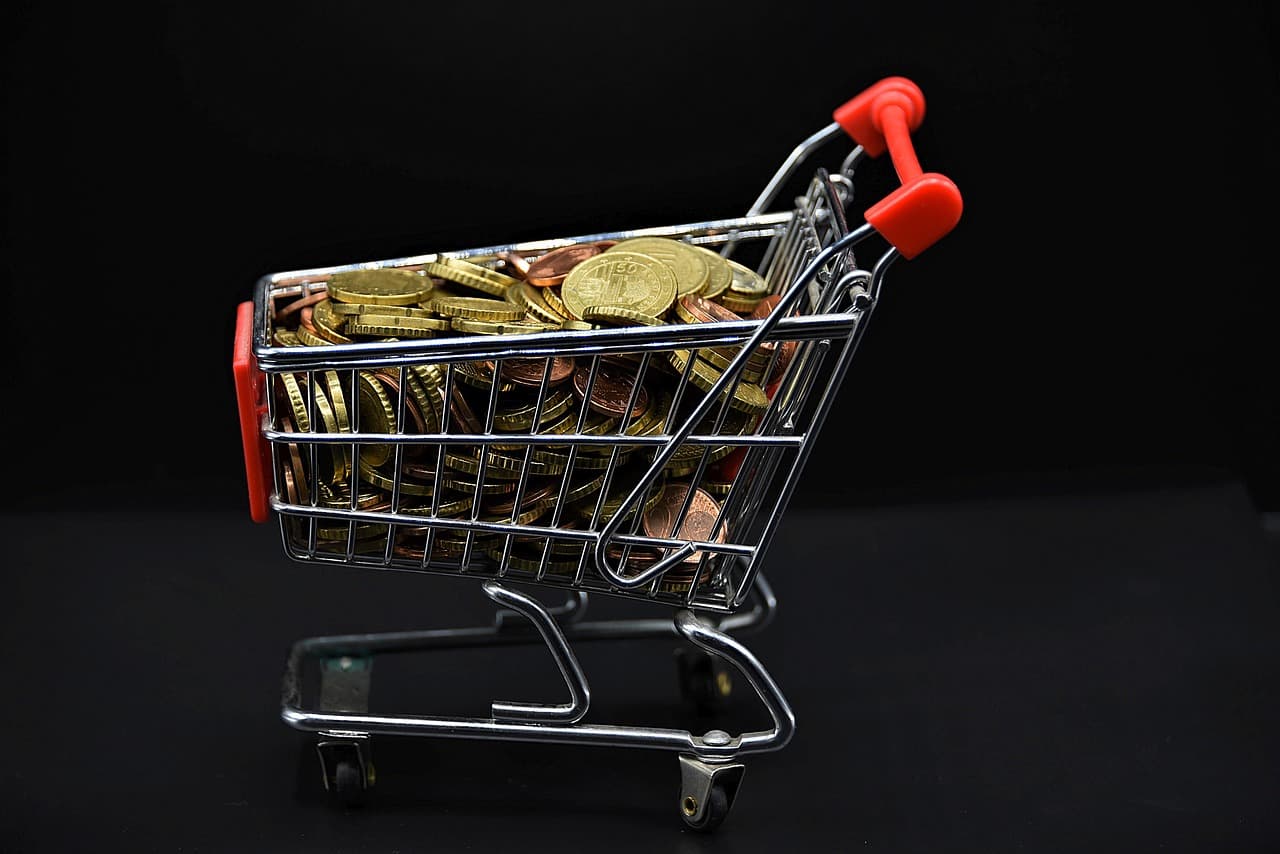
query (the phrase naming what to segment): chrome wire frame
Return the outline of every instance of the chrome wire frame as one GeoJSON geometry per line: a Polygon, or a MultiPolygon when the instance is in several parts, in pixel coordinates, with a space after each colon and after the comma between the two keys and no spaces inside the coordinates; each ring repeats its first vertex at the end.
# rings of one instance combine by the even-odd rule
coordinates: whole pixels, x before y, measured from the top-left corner
{"type": "MultiPolygon", "coordinates": [[[[745,217],[497,246],[277,274],[261,278],[255,290],[255,357],[270,381],[262,432],[272,447],[276,488],[270,504],[280,515],[284,548],[293,559],[481,578],[483,591],[501,609],[490,626],[309,638],[293,645],[283,684],[281,718],[293,728],[316,733],[327,788],[334,756],[355,757],[363,770],[368,736],[382,734],[620,746],[668,750],[679,753],[683,818],[693,828],[708,818],[711,788],[720,787],[731,803],[743,770],[738,756],[783,748],[794,734],[795,720],[787,701],[763,665],[734,636],[763,628],[773,617],[777,603],[760,566],[855,352],[896,251],[888,248],[868,270],[857,265],[852,249],[875,232],[867,224],[851,229],[843,213],[853,194],[852,172],[864,153],[856,147],[834,174],[820,168],[789,212],[762,213],[808,156],[840,131],[834,124],[803,141],[784,163],[745,217]],[[765,320],[294,348],[269,345],[275,303],[320,291],[331,274],[345,270],[390,267],[413,269],[444,256],[491,264],[504,250],[534,255],[567,244],[651,235],[678,238],[730,255],[745,249],[762,249],[754,266],[781,301],[765,320]],[[582,723],[590,704],[590,688],[569,641],[673,637],[736,668],[770,716],[771,728],[733,735],[715,728],[700,735],[681,729],[582,723]],[[541,642],[551,652],[570,696],[561,704],[493,701],[488,718],[371,714],[368,710],[368,670],[359,664],[384,653],[541,642]],[[585,404],[571,434],[536,435],[549,399],[552,356],[589,360],[588,397],[604,356],[629,354],[637,366],[629,414],[647,370],[676,348],[689,353],[659,435],[627,436],[628,416],[608,435],[587,433],[585,404]],[[702,484],[714,448],[746,449],[713,529],[725,535],[695,542],[643,534],[639,508],[680,448],[692,448],[698,457],[688,482],[702,484]],[[461,362],[496,360],[479,433],[459,433],[446,405],[437,434],[405,434],[407,376],[414,365],[438,365],[447,402],[456,385],[461,362]],[[478,468],[470,511],[455,519],[440,516],[441,489],[433,489],[429,516],[404,512],[403,456],[416,445],[434,449],[436,472],[443,472],[447,447],[477,449],[478,468]],[[356,487],[346,509],[318,505],[320,453],[346,447],[354,483],[363,443],[391,445],[395,467],[389,510],[361,510],[356,487]],[[321,378],[344,386],[348,401],[358,400],[358,372],[385,368],[399,375],[395,434],[361,432],[358,405],[350,406],[351,432],[321,432],[315,390],[321,378]],[[503,359],[546,359],[528,434],[494,433],[503,359]],[[550,519],[537,526],[517,522],[535,448],[566,446],[568,461],[550,519]],[[524,454],[509,521],[478,518],[490,445],[523,446],[524,454]],[[745,436],[727,430],[730,400],[754,351],[775,341],[759,386],[773,388],[768,407],[745,436]],[[592,453],[609,461],[590,472],[605,479],[586,524],[568,528],[561,517],[577,460],[592,453]],[[589,591],[675,606],[665,618],[584,621],[589,591]],[[274,384],[286,372],[304,378],[310,431],[282,431],[274,384]],[[736,347],[720,378],[708,391],[690,390],[689,371],[698,352],[736,347]],[[307,455],[309,503],[286,500],[284,460],[292,443],[307,455]],[[356,668],[348,703],[325,702],[323,673],[331,663],[356,668]],[[394,550],[397,526],[427,527],[421,560],[403,559],[394,550]],[[510,565],[515,537],[539,539],[543,553],[536,572],[510,565]],[[555,575],[547,570],[553,542],[580,545],[573,573],[555,575]],[[666,557],[632,576],[619,571],[634,547],[662,549],[666,557]],[[466,542],[460,558],[432,559],[433,539],[443,532],[461,532],[466,542]],[[302,672],[307,660],[322,662],[320,704],[304,705],[302,672]],[[568,589],[568,602],[555,609],[513,588],[520,584],[568,589]],[[662,588],[670,569],[699,554],[687,590],[662,588]],[[381,548],[357,550],[356,525],[384,525],[381,548]],[[317,533],[321,521],[347,525],[347,537],[321,549],[317,533]],[[504,543],[497,559],[476,547],[476,537],[498,535],[504,543]],[[603,505],[613,486],[626,497],[610,518],[602,518],[603,505]],[[775,375],[784,342],[795,348],[784,370],[775,375]],[[641,465],[622,466],[628,454],[641,465]],[[622,549],[615,565],[610,546],[622,549]]],[[[679,532],[690,506],[687,499],[671,529],[679,532]]]]}
{"type": "Polygon", "coordinates": [[[275,274],[261,278],[255,289],[255,356],[264,373],[304,375],[310,431],[285,433],[279,426],[276,393],[270,393],[262,433],[271,444],[277,479],[270,506],[280,514],[284,549],[295,560],[343,563],[371,568],[507,579],[646,600],[696,611],[731,613],[744,602],[874,307],[886,269],[897,256],[890,247],[869,271],[856,266],[852,248],[875,232],[867,224],[850,230],[844,214],[861,149],[855,149],[835,175],[819,168],[791,211],[696,223],[570,237],[275,274]],[[435,339],[310,347],[272,347],[269,337],[276,302],[317,291],[331,274],[345,270],[392,267],[412,269],[446,255],[486,265],[508,250],[530,255],[573,243],[653,235],[671,237],[727,252],[764,244],[757,269],[782,301],[765,320],[435,339]],[[361,432],[358,405],[350,405],[351,432],[323,432],[313,389],[322,378],[341,383],[348,401],[358,401],[358,372],[386,368],[399,373],[399,387],[405,390],[409,366],[434,364],[441,368],[446,401],[455,391],[458,363],[494,359],[498,376],[504,359],[545,359],[529,435],[493,432],[500,382],[492,383],[482,415],[483,433],[458,432],[446,406],[439,434],[404,433],[406,394],[397,395],[397,433],[361,432]],[[662,434],[627,436],[628,417],[610,435],[584,433],[588,407],[582,406],[574,433],[533,434],[546,412],[552,356],[589,360],[588,396],[605,356],[627,354],[638,362],[631,405],[654,361],[677,349],[690,353],[667,412],[662,434]],[[668,537],[649,536],[640,530],[641,506],[681,447],[703,449],[689,483],[700,485],[714,448],[746,448],[744,462],[723,501],[713,534],[701,542],[676,538],[691,504],[686,499],[668,537]],[[457,518],[438,516],[442,489],[432,490],[429,515],[406,512],[402,461],[410,446],[434,447],[437,473],[444,471],[446,449],[465,450],[479,459],[470,509],[457,518]],[[363,444],[392,445],[395,463],[390,510],[361,510],[353,487],[349,508],[319,505],[319,454],[346,445],[354,484],[363,444]],[[765,342],[777,342],[759,386],[770,385],[783,343],[794,342],[795,353],[756,428],[741,436],[724,431],[732,397],[751,356],[765,342]],[[521,524],[517,520],[536,448],[567,449],[568,465],[560,477],[559,498],[546,524],[521,524]],[[518,445],[524,455],[509,520],[479,519],[490,445],[518,445]],[[563,504],[575,477],[605,478],[587,524],[563,526],[563,504]],[[713,387],[703,394],[688,380],[697,352],[736,346],[736,354],[713,387]],[[308,459],[309,503],[289,503],[282,478],[288,444],[296,444],[308,459]],[[401,557],[394,552],[399,525],[426,530],[421,559],[401,557]],[[515,537],[536,542],[541,555],[536,572],[510,566],[515,537]],[[658,549],[665,556],[642,571],[626,575],[620,570],[632,548],[658,549]],[[461,556],[433,558],[435,540],[443,531],[466,537],[461,556]],[[553,545],[578,546],[574,572],[550,572],[553,545]],[[318,542],[317,531],[320,523],[348,525],[345,541],[318,542]],[[380,550],[357,538],[357,525],[385,527],[380,550]],[[477,547],[477,538],[499,536],[504,544],[498,558],[477,547]],[[610,518],[601,513],[607,494],[627,496],[610,518]],[[604,468],[579,469],[589,454],[609,457],[604,468]],[[681,566],[683,584],[664,585],[667,571],[681,566]],[[696,568],[688,582],[688,557],[698,553],[696,568]],[[621,465],[644,458],[644,466],[621,465]]]}

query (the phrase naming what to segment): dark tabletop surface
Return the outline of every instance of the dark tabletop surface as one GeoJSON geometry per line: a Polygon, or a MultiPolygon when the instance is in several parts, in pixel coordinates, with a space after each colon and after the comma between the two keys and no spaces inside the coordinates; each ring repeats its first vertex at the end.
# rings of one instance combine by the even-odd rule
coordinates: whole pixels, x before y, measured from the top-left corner
{"type": "MultiPolygon", "coordinates": [[[[780,752],[748,758],[745,782],[729,820],[714,838],[689,834],[676,816],[677,760],[658,751],[393,738],[376,740],[377,793],[370,805],[348,810],[325,802],[310,739],[278,720],[279,689],[286,649],[297,638],[315,634],[460,625],[486,620],[487,603],[472,581],[296,564],[282,557],[275,526],[254,526],[243,514],[86,512],[69,515],[10,515],[0,520],[6,543],[4,762],[0,775],[0,851],[506,851],[551,849],[624,851],[1275,850],[1280,842],[1280,694],[1276,680],[1280,633],[1276,558],[1244,490],[1230,479],[1198,478],[1113,489],[1063,488],[1055,495],[984,496],[788,514],[767,566],[781,606],[774,624],[747,640],[784,689],[799,719],[796,738],[780,752]]],[[[481,715],[492,698],[560,701],[563,691],[544,649],[508,649],[402,656],[376,671],[374,711],[481,715]]],[[[681,705],[667,640],[585,645],[580,654],[594,693],[590,721],[712,728],[681,705]]],[[[738,693],[724,726],[755,728],[762,713],[738,693]]],[[[598,614],[619,613],[618,602],[592,602],[598,614]]]]}

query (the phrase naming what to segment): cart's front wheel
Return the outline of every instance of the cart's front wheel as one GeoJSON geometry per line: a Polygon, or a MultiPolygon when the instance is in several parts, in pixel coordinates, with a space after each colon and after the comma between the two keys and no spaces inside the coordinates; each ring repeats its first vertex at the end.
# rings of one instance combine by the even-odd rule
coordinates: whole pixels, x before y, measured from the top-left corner
{"type": "Polygon", "coordinates": [[[701,832],[710,832],[719,827],[727,816],[730,808],[730,800],[724,785],[716,784],[711,787],[704,801],[701,805],[695,795],[686,795],[682,797],[680,807],[682,820],[690,829],[701,832]]]}
{"type": "Polygon", "coordinates": [[[682,754],[678,756],[681,772],[681,783],[679,805],[681,817],[687,827],[698,832],[708,832],[716,829],[723,823],[733,805],[745,772],[745,767],[742,763],[729,761],[705,761],[692,755],[682,754]]]}

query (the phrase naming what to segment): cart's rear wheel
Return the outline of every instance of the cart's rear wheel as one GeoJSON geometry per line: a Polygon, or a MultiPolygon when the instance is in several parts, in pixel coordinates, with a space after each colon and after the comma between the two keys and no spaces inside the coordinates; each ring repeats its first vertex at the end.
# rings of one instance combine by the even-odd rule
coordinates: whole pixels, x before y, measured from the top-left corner
{"type": "Polygon", "coordinates": [[[355,799],[362,795],[365,790],[365,783],[361,770],[357,764],[351,761],[342,761],[336,766],[334,776],[334,792],[337,798],[345,802],[355,799]]]}
{"type": "Polygon", "coordinates": [[[317,744],[322,778],[331,801],[343,807],[357,806],[367,802],[374,780],[374,769],[365,743],[361,741],[325,740],[317,744]]]}
{"type": "Polygon", "coordinates": [[[677,676],[682,698],[694,705],[700,714],[712,714],[724,708],[732,694],[733,682],[730,668],[724,661],[690,644],[676,649],[677,676]]]}

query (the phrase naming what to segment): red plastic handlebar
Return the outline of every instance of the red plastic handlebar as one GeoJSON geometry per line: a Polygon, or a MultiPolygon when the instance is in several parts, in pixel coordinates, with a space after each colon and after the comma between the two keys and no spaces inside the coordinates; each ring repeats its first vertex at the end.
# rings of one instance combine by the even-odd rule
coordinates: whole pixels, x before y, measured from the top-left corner
{"type": "Polygon", "coordinates": [[[232,363],[246,470],[251,518],[256,522],[266,522],[269,517],[269,502],[272,486],[272,463],[269,445],[261,436],[262,420],[267,411],[264,376],[258,369],[252,346],[253,304],[247,301],[238,305],[232,363]]]}
{"type": "Polygon", "coordinates": [[[910,135],[922,122],[925,112],[924,95],[916,84],[904,77],[889,77],[881,80],[836,110],[832,117],[869,156],[877,157],[887,149],[902,186],[865,211],[865,219],[907,259],[913,258],[951,231],[959,221],[963,207],[961,194],[955,184],[943,174],[922,171],[910,135]]]}

